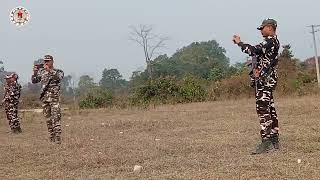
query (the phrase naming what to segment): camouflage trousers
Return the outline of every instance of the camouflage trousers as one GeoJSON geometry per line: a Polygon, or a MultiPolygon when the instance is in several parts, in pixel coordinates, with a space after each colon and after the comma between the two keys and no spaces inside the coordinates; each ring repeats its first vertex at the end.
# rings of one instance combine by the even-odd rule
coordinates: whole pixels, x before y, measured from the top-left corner
{"type": "Polygon", "coordinates": [[[42,105],[43,109],[43,113],[44,115],[47,119],[46,121],[49,134],[51,142],[52,141],[60,141],[61,139],[61,112],[60,103],[58,102],[44,102],[42,105]]]}
{"type": "Polygon", "coordinates": [[[264,85],[263,83],[259,82],[258,82],[256,86],[256,111],[260,121],[260,125],[261,129],[260,132],[262,140],[263,139],[268,139],[273,137],[277,137],[279,135],[278,132],[279,130],[278,119],[275,107],[273,95],[273,89],[264,85]]]}
{"type": "Polygon", "coordinates": [[[14,130],[20,127],[20,124],[18,114],[18,105],[16,104],[5,104],[5,110],[8,122],[9,122],[9,127],[10,125],[11,130],[14,130]]]}

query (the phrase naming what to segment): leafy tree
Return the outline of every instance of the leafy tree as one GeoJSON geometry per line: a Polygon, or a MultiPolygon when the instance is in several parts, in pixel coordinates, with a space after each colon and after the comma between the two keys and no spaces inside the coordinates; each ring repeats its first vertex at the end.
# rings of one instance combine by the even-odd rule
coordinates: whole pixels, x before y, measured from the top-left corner
{"type": "Polygon", "coordinates": [[[77,94],[82,94],[86,92],[95,86],[95,84],[93,78],[88,75],[84,75],[80,76],[80,78],[78,84],[77,94]]]}
{"type": "Polygon", "coordinates": [[[67,75],[66,77],[65,75],[61,82],[61,89],[62,93],[64,93],[66,95],[73,95],[72,82],[72,77],[71,75],[67,75]]]}
{"type": "Polygon", "coordinates": [[[104,69],[102,74],[102,78],[99,83],[101,87],[105,88],[112,92],[118,92],[125,88],[127,86],[128,82],[124,79],[122,79],[122,76],[117,69],[104,69]]]}
{"type": "Polygon", "coordinates": [[[284,48],[282,52],[280,53],[280,57],[283,58],[285,58],[290,59],[294,57],[293,53],[292,55],[291,45],[289,44],[282,46],[284,48]]]}
{"type": "Polygon", "coordinates": [[[181,78],[188,74],[192,74],[200,77],[206,79],[210,79],[212,74],[212,69],[221,71],[223,75],[227,73],[229,65],[229,59],[225,55],[225,49],[219,46],[219,44],[214,40],[204,42],[195,42],[179,50],[175,53],[170,58],[165,55],[158,56],[153,62],[154,72],[155,76],[167,76],[165,75],[175,76],[181,78]]]}

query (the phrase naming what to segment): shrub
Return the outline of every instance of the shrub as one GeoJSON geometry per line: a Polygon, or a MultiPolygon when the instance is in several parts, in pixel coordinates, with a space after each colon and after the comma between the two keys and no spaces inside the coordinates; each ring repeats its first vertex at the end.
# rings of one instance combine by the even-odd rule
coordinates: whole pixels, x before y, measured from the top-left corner
{"type": "Polygon", "coordinates": [[[100,87],[93,87],[85,94],[83,98],[80,99],[79,103],[79,107],[82,108],[102,108],[112,106],[113,100],[114,98],[112,94],[107,90],[100,87]]]}

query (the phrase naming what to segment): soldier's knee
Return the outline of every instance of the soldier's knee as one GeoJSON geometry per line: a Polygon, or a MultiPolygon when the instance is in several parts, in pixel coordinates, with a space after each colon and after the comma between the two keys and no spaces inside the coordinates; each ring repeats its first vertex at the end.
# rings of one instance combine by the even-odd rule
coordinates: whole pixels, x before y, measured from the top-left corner
{"type": "Polygon", "coordinates": [[[52,115],[57,116],[61,116],[61,109],[59,104],[57,103],[58,104],[53,104],[51,110],[52,115]]]}
{"type": "Polygon", "coordinates": [[[51,108],[49,104],[43,104],[42,106],[43,110],[43,114],[45,118],[49,118],[51,115],[51,108]]]}
{"type": "Polygon", "coordinates": [[[43,109],[43,114],[45,118],[49,118],[51,115],[51,111],[48,109],[43,109]]]}
{"type": "Polygon", "coordinates": [[[266,101],[257,101],[256,108],[257,112],[259,113],[263,113],[268,111],[269,109],[268,102],[266,101]]]}

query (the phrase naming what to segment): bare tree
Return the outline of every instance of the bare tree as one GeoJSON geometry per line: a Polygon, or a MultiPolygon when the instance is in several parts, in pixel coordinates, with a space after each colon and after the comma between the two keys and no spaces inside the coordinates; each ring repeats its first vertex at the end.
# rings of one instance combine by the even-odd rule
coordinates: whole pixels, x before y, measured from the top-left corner
{"type": "Polygon", "coordinates": [[[5,71],[5,70],[3,61],[0,61],[0,84],[3,85],[5,81],[4,78],[4,76],[9,72],[5,71]]]}
{"type": "Polygon", "coordinates": [[[138,28],[133,26],[130,26],[131,31],[129,39],[139,44],[143,49],[147,66],[147,71],[149,75],[149,78],[152,78],[152,63],[154,55],[159,53],[159,50],[165,47],[165,43],[168,39],[168,37],[165,37],[157,35],[153,33],[153,28],[152,26],[144,25],[140,25],[138,28]]]}

